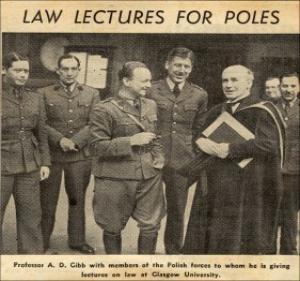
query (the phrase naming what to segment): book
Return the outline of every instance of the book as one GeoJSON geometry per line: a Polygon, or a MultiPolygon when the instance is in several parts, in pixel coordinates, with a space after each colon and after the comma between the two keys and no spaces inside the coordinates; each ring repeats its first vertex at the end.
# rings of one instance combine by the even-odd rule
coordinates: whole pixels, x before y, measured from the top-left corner
{"type": "MultiPolygon", "coordinates": [[[[230,114],[226,112],[221,113],[218,118],[207,127],[202,133],[203,136],[209,138],[214,141],[218,143],[236,143],[252,139],[254,138],[254,134],[250,131],[230,114]]],[[[178,171],[182,176],[189,177],[189,181],[191,184],[196,181],[201,171],[211,165],[214,161],[215,157],[207,154],[203,152],[201,152],[193,159],[187,163],[184,163],[178,171]]],[[[253,158],[247,158],[236,163],[240,168],[244,168],[251,162],[253,158]]]]}
{"type": "MultiPolygon", "coordinates": [[[[238,143],[243,141],[253,139],[255,135],[250,131],[230,114],[225,111],[219,115],[219,117],[202,132],[202,135],[218,143],[238,143]]],[[[247,158],[237,163],[240,168],[246,167],[254,158],[247,158]]],[[[198,139],[196,142],[197,143],[198,139]]]]}

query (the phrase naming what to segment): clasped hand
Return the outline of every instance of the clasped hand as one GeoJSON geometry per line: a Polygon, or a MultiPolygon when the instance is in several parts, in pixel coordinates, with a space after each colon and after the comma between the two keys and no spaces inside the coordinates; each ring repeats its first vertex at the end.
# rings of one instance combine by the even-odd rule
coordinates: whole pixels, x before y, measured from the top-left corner
{"type": "Polygon", "coordinates": [[[227,143],[217,143],[213,141],[208,138],[201,138],[196,141],[197,146],[204,152],[210,155],[218,157],[223,159],[227,157],[229,152],[229,144],[227,143]]]}
{"type": "Polygon", "coordinates": [[[130,142],[131,146],[141,146],[146,145],[150,143],[155,139],[156,139],[156,134],[149,132],[140,132],[142,133],[138,133],[130,137],[130,142]]]}
{"type": "Polygon", "coordinates": [[[63,137],[60,141],[60,143],[59,141],[60,146],[64,152],[71,151],[78,151],[78,148],[77,150],[76,145],[71,139],[63,137]]]}

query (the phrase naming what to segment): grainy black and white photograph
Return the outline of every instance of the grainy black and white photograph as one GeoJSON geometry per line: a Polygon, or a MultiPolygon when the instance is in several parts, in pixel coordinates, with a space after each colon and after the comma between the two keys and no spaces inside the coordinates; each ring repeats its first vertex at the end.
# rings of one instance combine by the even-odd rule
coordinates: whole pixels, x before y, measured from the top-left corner
{"type": "Polygon", "coordinates": [[[216,34],[144,33],[2,33],[1,215],[1,254],[6,255],[28,254],[37,255],[132,255],[299,255],[299,34],[216,34]]]}

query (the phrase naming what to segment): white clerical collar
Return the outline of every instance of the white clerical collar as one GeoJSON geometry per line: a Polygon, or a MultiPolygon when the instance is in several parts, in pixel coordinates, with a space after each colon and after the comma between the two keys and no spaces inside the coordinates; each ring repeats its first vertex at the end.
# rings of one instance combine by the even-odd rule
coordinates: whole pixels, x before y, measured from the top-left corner
{"type": "MultiPolygon", "coordinates": [[[[175,83],[168,77],[167,76],[166,81],[170,89],[173,91],[174,87],[175,87],[175,83]]],[[[178,86],[180,90],[182,90],[184,86],[185,82],[184,80],[183,82],[179,83],[178,86]]]]}

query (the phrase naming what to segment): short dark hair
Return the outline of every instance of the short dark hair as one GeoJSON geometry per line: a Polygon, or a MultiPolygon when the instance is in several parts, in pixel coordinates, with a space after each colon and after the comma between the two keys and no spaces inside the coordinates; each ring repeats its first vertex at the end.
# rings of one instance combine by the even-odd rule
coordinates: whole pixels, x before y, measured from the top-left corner
{"type": "Polygon", "coordinates": [[[144,63],[136,61],[129,61],[124,64],[122,68],[119,72],[118,74],[120,82],[123,78],[129,78],[129,79],[133,77],[133,71],[137,68],[144,68],[148,69],[148,68],[144,63]]]}
{"type": "Polygon", "coordinates": [[[195,60],[195,56],[193,51],[187,48],[183,47],[178,47],[174,48],[168,53],[167,60],[168,61],[170,62],[174,57],[180,57],[185,59],[188,58],[190,59],[192,64],[194,64],[195,60]]]}
{"type": "Polygon", "coordinates": [[[28,61],[29,63],[29,58],[25,56],[19,54],[15,52],[11,52],[3,56],[2,64],[3,64],[4,69],[8,69],[12,66],[13,62],[20,61],[28,61]]]}
{"type": "Polygon", "coordinates": [[[292,72],[294,73],[286,73],[281,75],[280,78],[280,82],[282,82],[282,79],[288,77],[294,77],[298,78],[299,81],[299,74],[296,72],[292,72]]]}
{"type": "Polygon", "coordinates": [[[69,54],[65,54],[61,56],[60,56],[58,60],[58,68],[62,67],[61,66],[61,62],[66,59],[75,59],[77,62],[79,68],[80,66],[80,61],[75,55],[69,54]]]}
{"type": "Polygon", "coordinates": [[[280,81],[280,77],[276,76],[270,76],[268,77],[267,77],[266,81],[274,80],[275,79],[279,79],[280,81]]]}

